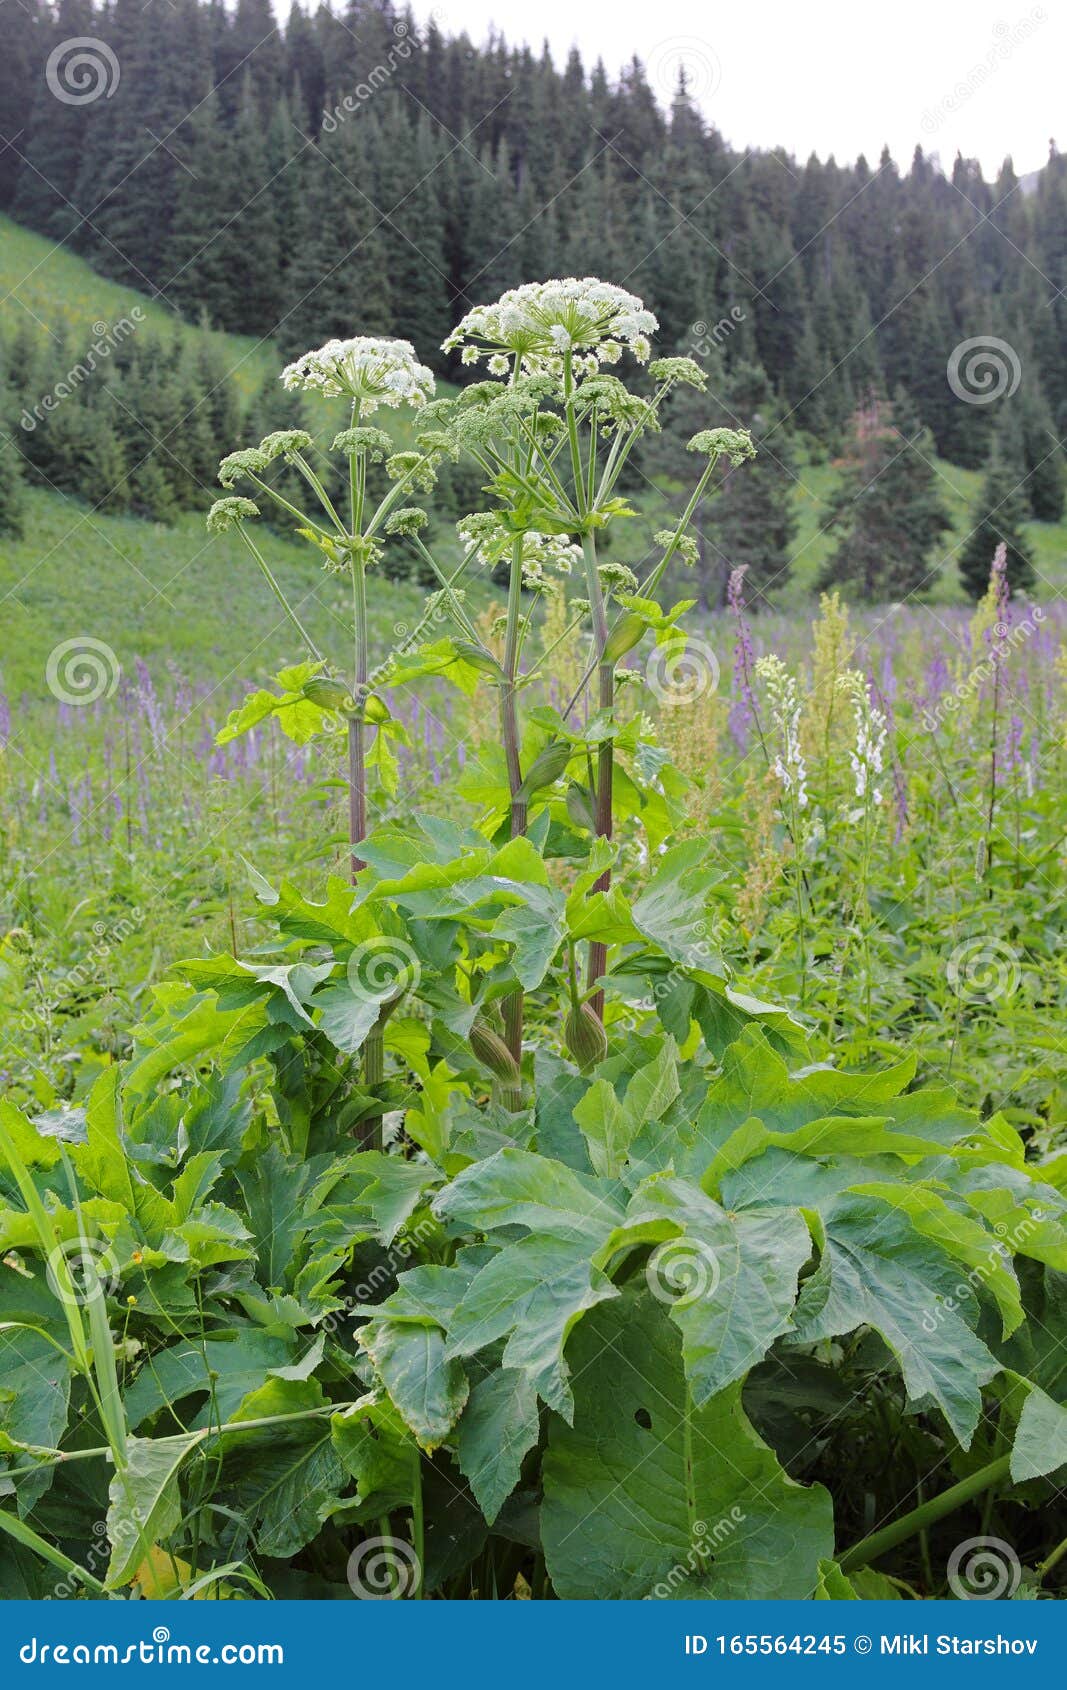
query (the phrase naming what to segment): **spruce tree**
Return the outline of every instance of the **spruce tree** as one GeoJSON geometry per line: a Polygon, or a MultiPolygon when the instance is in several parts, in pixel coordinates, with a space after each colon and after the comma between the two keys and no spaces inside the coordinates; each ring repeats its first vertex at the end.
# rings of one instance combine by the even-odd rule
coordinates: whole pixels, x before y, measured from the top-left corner
{"type": "Polygon", "coordinates": [[[39,0],[22,0],[22,4],[0,5],[0,212],[9,209],[14,198],[20,158],[25,147],[38,70],[44,56],[41,51],[47,21],[39,0]]]}
{"type": "Polygon", "coordinates": [[[24,533],[25,506],[22,455],[16,439],[5,422],[0,422],[0,533],[18,538],[24,533]]]}
{"type": "Polygon", "coordinates": [[[1041,521],[1058,522],[1064,514],[1064,460],[1049,406],[1036,380],[1036,372],[1030,374],[1032,363],[1027,359],[1020,398],[1019,416],[1023,465],[1026,473],[1025,489],[1032,517],[1041,521]]]}
{"type": "Polygon", "coordinates": [[[448,331],[451,317],[444,237],[444,218],[435,176],[443,152],[427,121],[422,118],[414,129],[404,107],[396,96],[390,97],[379,126],[373,131],[375,188],[382,213],[380,235],[392,299],[391,332],[412,342],[416,347],[437,350],[448,331]]]}
{"type": "Polygon", "coordinates": [[[25,508],[22,448],[18,438],[23,432],[16,422],[16,413],[20,408],[19,400],[9,381],[5,348],[0,344],[0,533],[18,537],[23,533],[25,508]]]}
{"type": "Polygon", "coordinates": [[[758,602],[785,586],[790,570],[797,527],[795,507],[796,479],[788,436],[776,426],[779,416],[766,374],[759,366],[745,363],[731,370],[722,391],[721,407],[715,413],[724,426],[749,428],[756,446],[756,457],[743,466],[749,474],[727,469],[716,495],[709,502],[704,522],[713,543],[715,564],[709,564],[705,594],[711,603],[722,603],[730,573],[741,565],[747,568],[746,587],[758,602]]]}
{"type": "MultiPolygon", "coordinates": [[[[90,104],[72,104],[57,98],[46,76],[46,66],[53,51],[61,55],[54,75],[62,88],[65,84],[63,43],[75,38],[98,37],[102,25],[88,0],[59,0],[58,9],[46,19],[35,40],[33,74],[30,83],[33,93],[25,134],[17,144],[26,161],[18,173],[13,205],[14,217],[54,239],[64,240],[77,228],[76,189],[91,117],[100,101],[90,104]]],[[[112,78],[109,62],[100,57],[100,74],[106,84],[112,78]]]]}
{"type": "Polygon", "coordinates": [[[1002,434],[994,443],[978,497],[970,516],[970,529],[958,555],[960,577],[966,591],[975,599],[981,598],[988,586],[990,570],[996,547],[1002,543],[1007,547],[1007,578],[1010,589],[1015,593],[1032,587],[1035,580],[1031,548],[1023,530],[1029,514],[1025,488],[1025,474],[1013,443],[1002,434]]]}
{"type": "Polygon", "coordinates": [[[204,330],[199,337],[191,358],[190,376],[199,396],[199,404],[208,420],[217,455],[224,455],[237,440],[241,421],[241,405],[237,387],[227,359],[217,338],[204,330]]]}
{"type": "Polygon", "coordinates": [[[167,298],[190,318],[204,317],[214,327],[241,327],[242,304],[227,266],[227,243],[220,238],[227,217],[239,209],[235,152],[232,135],[223,127],[217,93],[211,92],[185,126],[185,153],[189,169],[179,177],[167,255],[167,298]]]}
{"type": "Polygon", "coordinates": [[[934,443],[902,393],[891,408],[874,398],[854,418],[849,465],[831,500],[826,527],[839,538],[819,577],[819,589],[840,587],[866,601],[897,601],[928,588],[936,571],[936,546],[950,525],[934,470],[930,466],[934,443]]]}
{"type": "Polygon", "coordinates": [[[79,467],[80,485],[77,491],[95,508],[114,513],[125,511],[129,507],[130,493],[128,484],[126,455],[122,440],[109,412],[106,398],[101,394],[89,408],[79,467]]]}

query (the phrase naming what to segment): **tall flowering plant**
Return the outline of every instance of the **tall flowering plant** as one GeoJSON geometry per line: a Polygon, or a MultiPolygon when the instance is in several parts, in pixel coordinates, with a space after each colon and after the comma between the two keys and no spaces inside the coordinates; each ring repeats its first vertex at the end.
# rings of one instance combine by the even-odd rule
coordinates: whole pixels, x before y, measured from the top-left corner
{"type": "MultiPolygon", "coordinates": [[[[868,1565],[951,1514],[961,1486],[950,1486],[871,1535],[838,1486],[838,1413],[821,1424],[822,1466],[799,1483],[783,1463],[811,1433],[786,1431],[775,1379],[815,1375],[824,1401],[851,1403],[850,1446],[892,1414],[945,1462],[966,1450],[967,1496],[1042,1477],[1055,1462],[1057,1408],[1024,1366],[1025,1298],[1047,1264],[1067,1264],[1067,1203],[1029,1167],[1012,1124],[977,1120],[940,1092],[910,1091],[913,1063],[866,1075],[834,1069],[795,1013],[741,990],[718,951],[721,867],[706,839],[680,837],[687,789],[656,737],[657,691],[682,657],[684,605],[658,600],[668,564],[694,551],[689,527],[719,463],[752,455],[743,432],[696,433],[691,497],[637,572],[614,558],[625,466],[679,384],[704,384],[689,359],[651,357],[655,319],[631,293],[588,277],[529,285],[467,315],[447,344],[485,378],[444,399],[407,343],[366,338],[331,342],[289,367],[286,384],[351,411],[332,444],[347,473],[338,499],[305,432],[279,432],[224,459],[211,529],[237,527],[302,656],[243,702],[222,732],[229,739],[271,715],[298,743],[330,732],[347,745],[349,861],[318,899],[254,876],[271,928],[250,955],[189,958],[157,994],[128,1064],[108,1070],[87,1102],[84,1143],[62,1143],[0,1107],[0,1149],[27,1209],[18,1237],[45,1259],[60,1301],[71,1288],[47,1252],[88,1224],[93,1331],[72,1362],[109,1411],[108,1448],[75,1448],[80,1461],[113,1459],[107,1577],[62,1558],[92,1588],[192,1595],[213,1582],[265,1592],[260,1568],[292,1562],[301,1590],[396,1596],[529,1593],[578,1598],[885,1595],[893,1588],[868,1565]],[[387,816],[394,691],[433,677],[494,703],[500,743],[469,764],[443,811],[412,814],[394,784],[387,816]],[[265,500],[281,506],[352,595],[344,663],[324,653],[272,566],[254,523],[265,500]],[[415,634],[372,663],[366,604],[386,547],[405,547],[435,581],[415,634]],[[486,496],[442,549],[423,509],[443,463],[460,457],[480,469],[486,496]],[[545,704],[554,640],[530,636],[552,594],[567,596],[561,637],[587,641],[581,684],[561,706],[545,704]],[[498,629],[470,612],[470,583],[503,567],[508,583],[498,629]],[[373,418],[400,406],[412,414],[415,448],[400,452],[373,418]],[[279,464],[303,479],[303,504],[277,487],[279,464]],[[139,1325],[130,1348],[108,1341],[133,1308],[139,1325]]],[[[738,663],[766,687],[760,737],[798,839],[810,810],[795,681],[744,646],[738,663]]],[[[855,799],[873,806],[884,726],[863,684],[852,681],[855,799]]],[[[7,1451],[9,1484],[40,1486],[44,1433],[7,1451]]],[[[45,1291],[34,1291],[15,1343],[52,1346],[45,1291]]],[[[19,1546],[42,1542],[19,1517],[19,1546]]]]}

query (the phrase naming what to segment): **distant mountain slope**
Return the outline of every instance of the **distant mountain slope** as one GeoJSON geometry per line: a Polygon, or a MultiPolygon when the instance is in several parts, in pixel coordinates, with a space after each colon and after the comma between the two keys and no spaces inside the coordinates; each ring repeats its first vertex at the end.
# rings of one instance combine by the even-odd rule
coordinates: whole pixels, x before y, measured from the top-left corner
{"type": "MultiPolygon", "coordinates": [[[[0,326],[5,339],[22,326],[34,326],[43,335],[67,334],[72,352],[76,354],[137,307],[144,315],[144,325],[158,333],[193,339],[198,332],[161,302],[101,276],[85,260],[0,214],[0,326]]],[[[250,396],[280,363],[274,343],[243,336],[219,334],[217,341],[227,349],[226,363],[243,395],[250,396]]]]}

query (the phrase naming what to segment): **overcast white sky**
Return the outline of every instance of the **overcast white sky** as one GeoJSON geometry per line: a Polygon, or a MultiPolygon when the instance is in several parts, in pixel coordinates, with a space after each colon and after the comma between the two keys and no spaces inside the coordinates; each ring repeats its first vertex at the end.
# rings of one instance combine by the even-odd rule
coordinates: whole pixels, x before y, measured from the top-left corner
{"type": "Polygon", "coordinates": [[[783,145],[803,159],[811,150],[849,162],[862,150],[873,162],[886,141],[899,162],[907,163],[917,141],[949,167],[957,150],[980,159],[989,176],[1009,152],[1020,175],[1044,163],[1051,135],[1067,149],[1067,100],[1063,89],[1067,54],[1066,0],[1000,0],[748,0],[716,5],[703,0],[543,0],[413,0],[414,13],[424,22],[433,12],[446,35],[465,30],[480,43],[493,23],[514,43],[526,40],[537,49],[546,36],[558,62],[577,43],[588,66],[600,55],[612,75],[635,53],[646,63],[656,90],[668,99],[681,61],[686,63],[701,106],[734,147],[783,145]]]}

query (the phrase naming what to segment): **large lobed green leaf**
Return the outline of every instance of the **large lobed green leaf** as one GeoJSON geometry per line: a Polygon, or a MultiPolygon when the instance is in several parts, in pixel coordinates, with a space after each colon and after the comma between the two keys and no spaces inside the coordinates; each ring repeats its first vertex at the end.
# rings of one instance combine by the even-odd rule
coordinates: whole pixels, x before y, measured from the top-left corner
{"type": "Polygon", "coordinates": [[[595,1311],[576,1332],[571,1354],[575,1377],[575,1423],[553,1420],[544,1465],[543,1544],[555,1592],[570,1599],[629,1599],[662,1596],[733,1598],[808,1598],[817,1590],[820,1561],[834,1553],[830,1497],[821,1487],[794,1484],[746,1419],[736,1384],[697,1408],[687,1392],[678,1333],[649,1292],[632,1293],[595,1311]]]}

